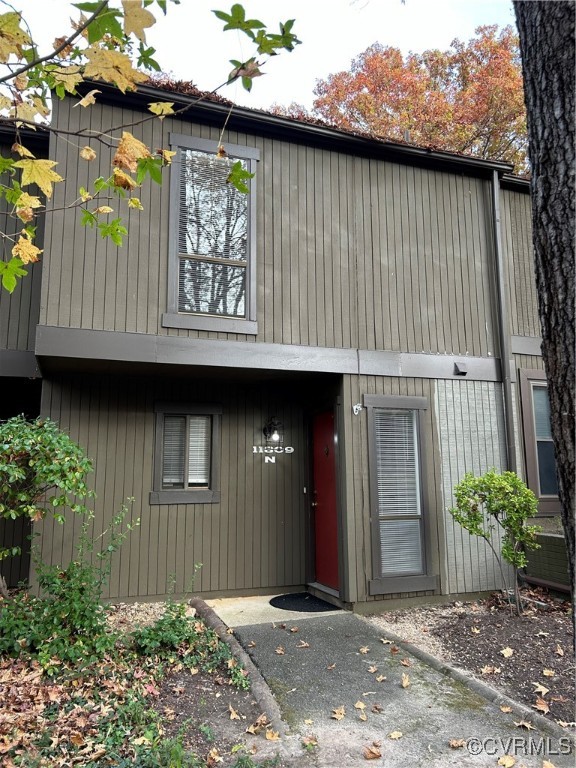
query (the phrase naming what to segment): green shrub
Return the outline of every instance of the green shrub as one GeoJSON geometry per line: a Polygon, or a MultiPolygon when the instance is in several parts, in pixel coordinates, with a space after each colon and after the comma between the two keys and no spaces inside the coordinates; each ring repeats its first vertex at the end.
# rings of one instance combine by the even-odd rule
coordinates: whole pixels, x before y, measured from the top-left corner
{"type": "Polygon", "coordinates": [[[517,570],[527,565],[526,549],[536,549],[540,547],[536,539],[536,534],[543,530],[537,525],[528,525],[526,521],[537,514],[537,500],[534,494],[515,473],[508,471],[500,473],[493,469],[476,478],[472,473],[466,473],[463,479],[455,488],[456,507],[449,510],[454,519],[471,534],[485,538],[498,560],[504,583],[506,583],[501,558],[515,568],[516,604],[520,610],[517,589],[517,570]],[[500,555],[492,544],[493,532],[498,529],[502,532],[500,555]]]}
{"type": "Polygon", "coordinates": [[[24,654],[38,659],[42,666],[52,671],[58,662],[89,663],[104,656],[114,648],[117,637],[107,628],[106,609],[100,602],[103,588],[109,576],[112,555],[120,546],[127,534],[137,523],[128,524],[125,532],[121,528],[128,509],[125,504],[115,517],[109,529],[105,531],[103,547],[95,556],[96,564],[87,560],[95,545],[88,537],[89,519],[84,521],[77,548],[78,557],[65,568],[55,565],[47,565],[35,558],[40,596],[34,596],[25,591],[18,592],[11,600],[4,601],[0,609],[0,653],[15,657],[24,654]]]}
{"type": "Polygon", "coordinates": [[[186,606],[181,603],[169,603],[166,607],[164,614],[152,625],[137,629],[131,634],[135,652],[144,656],[156,656],[160,659],[170,659],[176,654],[187,666],[199,668],[210,673],[215,671],[220,667],[225,667],[230,680],[235,686],[248,689],[249,682],[242,668],[233,657],[227,645],[219,640],[217,634],[198,619],[186,615],[186,606]]]}
{"type": "MultiPolygon", "coordinates": [[[[21,415],[0,423],[0,517],[7,519],[28,518],[34,521],[42,520],[49,510],[58,522],[64,522],[63,511],[67,508],[78,514],[86,514],[88,510],[82,502],[93,495],[86,483],[86,475],[92,471],[92,464],[85,456],[83,450],[58,428],[57,424],[47,419],[37,419],[31,423],[21,415]]],[[[19,548],[0,547],[0,559],[19,553],[19,548]]]]}

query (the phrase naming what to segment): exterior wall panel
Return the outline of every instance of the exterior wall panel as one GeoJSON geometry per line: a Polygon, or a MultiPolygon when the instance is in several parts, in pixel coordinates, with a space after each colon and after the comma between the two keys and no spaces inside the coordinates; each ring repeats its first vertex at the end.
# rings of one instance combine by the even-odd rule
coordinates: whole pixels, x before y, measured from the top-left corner
{"type": "Polygon", "coordinates": [[[502,190],[501,195],[502,217],[502,238],[508,271],[508,292],[510,311],[511,335],[518,336],[539,337],[541,333],[538,315],[538,307],[532,245],[531,200],[530,195],[522,192],[502,190]]]}
{"type": "MultiPolygon", "coordinates": [[[[453,519],[448,510],[454,504],[453,489],[467,471],[479,476],[493,467],[499,471],[506,469],[506,445],[502,391],[501,384],[486,382],[475,382],[437,381],[435,404],[441,456],[442,495],[443,499],[441,510],[444,524],[446,563],[446,593],[471,592],[496,589],[502,586],[498,565],[488,545],[478,537],[470,535],[453,519]]],[[[494,547],[499,550],[498,538],[494,533],[494,547]]],[[[512,584],[508,573],[508,583],[512,584]]]]}
{"type": "MultiPolygon", "coordinates": [[[[105,598],[159,598],[172,590],[179,595],[192,589],[204,593],[302,586],[305,582],[306,515],[303,488],[306,484],[306,455],[303,410],[299,402],[307,396],[295,386],[291,391],[281,387],[200,381],[195,377],[175,379],[144,379],[70,376],[63,380],[45,381],[42,413],[54,419],[83,446],[93,460],[95,469],[91,481],[96,493],[93,535],[99,537],[127,497],[135,497],[128,517],[141,523],[130,535],[115,558],[105,598]],[[221,503],[153,505],[148,504],[153,479],[154,401],[211,402],[218,400],[223,403],[221,472],[221,503]],[[275,464],[265,464],[263,454],[254,454],[251,446],[263,444],[262,427],[272,413],[285,424],[285,444],[294,447],[294,453],[277,455],[275,464]]],[[[73,556],[82,521],[73,517],[61,526],[46,521],[37,527],[42,531],[42,555],[49,562],[66,564],[73,556]]]]}
{"type": "MultiPolygon", "coordinates": [[[[125,204],[111,203],[126,220],[130,233],[121,249],[102,239],[96,230],[81,227],[76,211],[57,211],[50,217],[46,245],[50,269],[46,271],[41,323],[45,325],[197,338],[208,338],[374,350],[498,356],[493,311],[494,298],[489,181],[347,155],[275,139],[225,132],[223,142],[259,147],[262,158],[257,169],[257,267],[258,335],[163,328],[161,317],[166,310],[169,227],[169,169],[161,186],[146,183],[140,194],[145,210],[125,212],[125,204]]],[[[109,176],[111,152],[98,146],[98,159],[89,165],[78,159],[77,149],[61,141],[53,146],[59,172],[73,185],[87,185],[89,176],[109,176]]],[[[170,133],[177,132],[218,140],[219,129],[168,119],[152,120],[134,128],[135,135],[151,146],[168,146],[170,133]]],[[[90,111],[92,128],[137,120],[139,113],[95,104],[90,111]]],[[[77,119],[70,100],[57,104],[57,122],[77,119]]],[[[64,205],[63,189],[55,188],[54,208],[64,205]]]]}

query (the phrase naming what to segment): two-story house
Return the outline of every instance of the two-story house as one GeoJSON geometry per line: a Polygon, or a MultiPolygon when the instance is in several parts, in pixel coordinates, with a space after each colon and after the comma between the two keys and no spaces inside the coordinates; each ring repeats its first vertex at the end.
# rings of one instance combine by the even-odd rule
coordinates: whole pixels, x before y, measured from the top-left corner
{"type": "MultiPolygon", "coordinates": [[[[528,183],[514,177],[506,164],[381,141],[243,108],[233,109],[221,139],[226,155],[216,154],[229,105],[170,92],[169,100],[191,108],[179,117],[141,121],[149,102],[166,100],[166,94],[146,85],[126,96],[99,84],[99,102],[89,110],[92,129],[134,122],[133,133],[150,146],[176,151],[162,186],[147,185],[140,195],[145,210],[129,212],[127,241],[120,249],[81,225],[76,211],[65,208],[64,185],[57,185],[46,218],[43,260],[13,294],[0,296],[0,364],[6,408],[51,417],[83,447],[95,463],[96,536],[128,497],[134,497],[132,516],[141,520],[115,561],[106,597],[113,599],[158,599],[191,589],[205,596],[244,595],[306,589],[355,610],[375,610],[374,603],[481,592],[501,586],[499,572],[489,548],[462,530],[449,513],[453,488],[466,471],[512,468],[522,473],[539,496],[543,514],[558,512],[545,377],[543,373],[532,263],[528,183]],[[225,183],[232,163],[238,160],[254,175],[247,196],[225,183]]],[[[51,138],[49,150],[67,184],[80,187],[99,174],[109,176],[111,154],[93,141],[99,159],[87,165],[73,144],[51,138]]],[[[42,558],[65,565],[71,557],[80,522],[71,518],[64,526],[45,522],[40,528],[42,558]]],[[[53,125],[74,128],[81,118],[70,98],[54,104],[53,125]]]]}

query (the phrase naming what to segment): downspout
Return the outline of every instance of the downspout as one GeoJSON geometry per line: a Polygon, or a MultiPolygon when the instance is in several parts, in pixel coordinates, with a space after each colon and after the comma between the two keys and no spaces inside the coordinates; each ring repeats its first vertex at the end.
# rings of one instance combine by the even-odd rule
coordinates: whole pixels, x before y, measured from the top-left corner
{"type": "Polygon", "coordinates": [[[514,405],[513,400],[511,370],[511,348],[509,330],[509,320],[505,284],[505,272],[502,248],[500,206],[500,191],[499,176],[497,171],[492,172],[492,209],[494,224],[494,248],[496,267],[497,295],[497,317],[499,337],[501,373],[503,387],[504,413],[507,449],[507,458],[508,470],[517,472],[517,460],[513,411],[514,405]]]}

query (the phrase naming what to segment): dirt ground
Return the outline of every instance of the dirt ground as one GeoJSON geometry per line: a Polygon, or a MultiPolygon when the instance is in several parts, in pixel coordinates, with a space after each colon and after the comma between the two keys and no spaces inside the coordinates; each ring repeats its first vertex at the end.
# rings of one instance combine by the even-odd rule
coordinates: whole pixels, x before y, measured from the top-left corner
{"type": "Polygon", "coordinates": [[[484,601],[418,607],[371,617],[372,622],[454,666],[471,673],[479,679],[539,713],[562,724],[573,723],[575,710],[575,669],[571,612],[569,601],[551,596],[542,589],[523,590],[525,605],[524,614],[518,617],[497,594],[484,601]]]}

